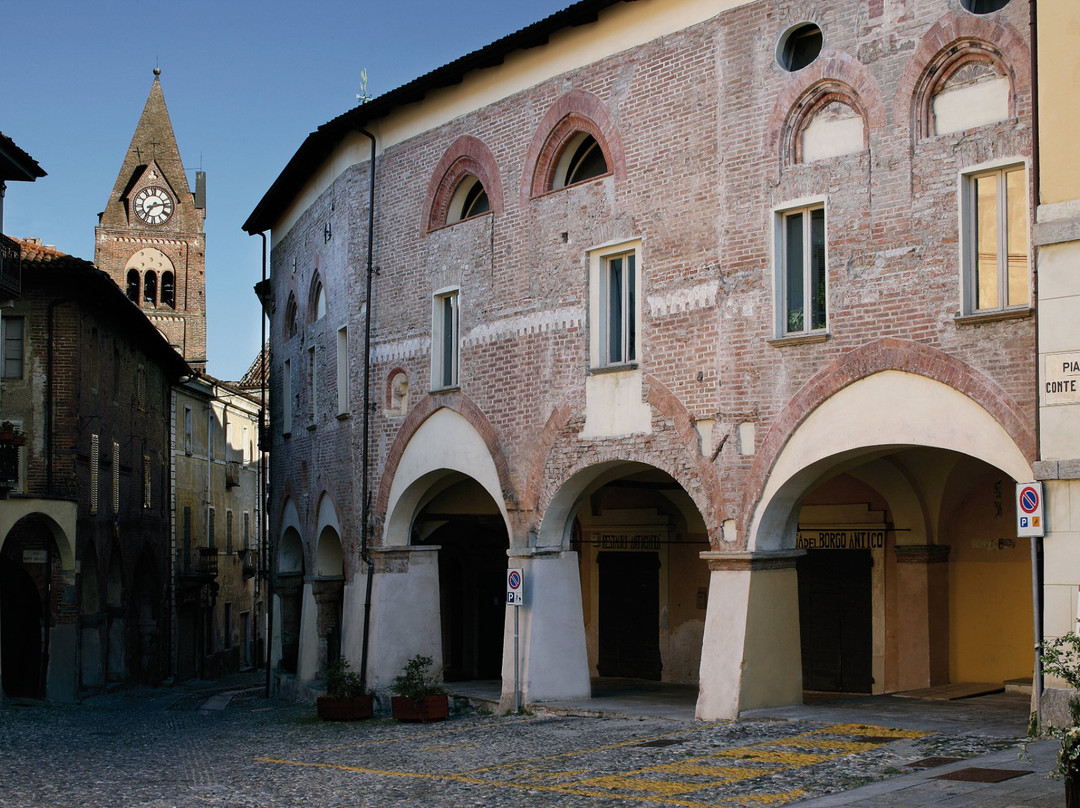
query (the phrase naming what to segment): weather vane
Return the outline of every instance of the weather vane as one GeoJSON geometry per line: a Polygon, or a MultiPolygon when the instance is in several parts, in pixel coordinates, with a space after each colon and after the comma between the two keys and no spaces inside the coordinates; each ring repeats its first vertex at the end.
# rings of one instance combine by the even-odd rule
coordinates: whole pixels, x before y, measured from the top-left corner
{"type": "Polygon", "coordinates": [[[368,78],[366,68],[361,70],[360,92],[355,95],[357,101],[362,104],[366,103],[372,99],[372,96],[368,93],[367,86],[368,78]]]}

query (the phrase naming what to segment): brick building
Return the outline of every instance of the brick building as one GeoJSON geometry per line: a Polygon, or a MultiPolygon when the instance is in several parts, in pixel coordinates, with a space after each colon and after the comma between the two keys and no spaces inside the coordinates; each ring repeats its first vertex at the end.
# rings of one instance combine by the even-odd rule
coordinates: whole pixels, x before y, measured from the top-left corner
{"type": "Polygon", "coordinates": [[[271,230],[272,537],[275,543],[274,656],[283,690],[316,680],[336,645],[382,689],[412,653],[435,655],[449,680],[501,678],[504,703],[588,695],[592,676],[623,676],[700,683],[698,716],[718,719],[757,706],[799,702],[803,688],[873,694],[961,682],[1001,682],[1033,675],[1029,546],[1015,538],[1013,482],[1030,480],[1037,455],[1034,303],[1029,256],[1032,114],[1027,0],[721,0],[585,0],[323,124],[306,140],[244,224],[249,233],[271,230]],[[506,559],[525,574],[519,659],[513,659],[513,608],[504,604],[506,559]]]}
{"type": "Polygon", "coordinates": [[[206,369],[205,236],[203,230],[206,210],[205,173],[197,171],[194,193],[190,190],[159,80],[159,70],[155,68],[155,78],[108,201],[95,230],[95,264],[110,275],[196,371],[206,369]]]}
{"type": "Polygon", "coordinates": [[[115,682],[158,682],[170,675],[170,562],[169,411],[171,385],[191,370],[107,275],[89,263],[29,240],[21,242],[22,292],[4,316],[3,402],[5,416],[23,433],[16,476],[7,481],[2,551],[7,576],[3,581],[3,687],[9,695],[44,696],[63,702],[115,682]]]}

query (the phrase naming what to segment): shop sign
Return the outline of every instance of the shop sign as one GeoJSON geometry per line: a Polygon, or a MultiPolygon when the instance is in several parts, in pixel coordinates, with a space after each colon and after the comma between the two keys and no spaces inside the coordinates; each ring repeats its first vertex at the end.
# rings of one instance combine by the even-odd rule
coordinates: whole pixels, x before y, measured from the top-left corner
{"type": "Polygon", "coordinates": [[[884,548],[886,530],[884,526],[867,529],[844,527],[813,529],[815,530],[799,530],[797,534],[796,548],[807,550],[855,550],[880,549],[884,548]]]}
{"type": "Polygon", "coordinates": [[[1043,400],[1045,405],[1080,403],[1080,352],[1067,353],[1044,356],[1043,400]]]}

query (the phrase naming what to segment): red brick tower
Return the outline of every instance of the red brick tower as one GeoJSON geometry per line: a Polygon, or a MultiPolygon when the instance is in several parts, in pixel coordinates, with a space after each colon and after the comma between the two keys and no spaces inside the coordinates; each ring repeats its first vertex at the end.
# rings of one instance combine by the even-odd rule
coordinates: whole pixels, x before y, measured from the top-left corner
{"type": "Polygon", "coordinates": [[[206,360],[205,247],[205,174],[197,171],[194,193],[190,190],[159,80],[160,69],[155,68],[153,84],[108,202],[95,230],[95,263],[119,285],[194,368],[205,369],[206,360]]]}

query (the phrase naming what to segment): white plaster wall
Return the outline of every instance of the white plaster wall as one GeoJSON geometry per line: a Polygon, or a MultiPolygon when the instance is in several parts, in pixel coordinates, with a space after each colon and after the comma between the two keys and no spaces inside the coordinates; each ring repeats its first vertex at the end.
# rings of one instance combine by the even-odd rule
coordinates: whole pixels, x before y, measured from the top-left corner
{"type": "Polygon", "coordinates": [[[279,595],[274,595],[272,603],[273,615],[273,635],[271,639],[271,670],[279,670],[282,654],[281,631],[281,623],[282,619],[281,610],[281,599],[279,595]]]}
{"type": "Polygon", "coordinates": [[[783,522],[789,518],[790,507],[806,488],[800,484],[799,490],[780,490],[797,476],[805,479],[814,466],[823,470],[813,476],[818,478],[833,459],[874,447],[924,446],[947,449],[980,459],[1019,480],[1031,480],[1031,468],[1006,431],[979,404],[948,386],[919,375],[897,371],[884,371],[855,382],[823,402],[799,427],[777,459],[753,516],[748,537],[750,550],[778,546],[783,522]]]}
{"type": "MultiPolygon", "coordinates": [[[[373,583],[369,666],[371,686],[377,689],[387,689],[406,661],[417,653],[431,656],[438,668],[443,657],[440,618],[440,606],[437,546],[425,546],[411,549],[407,572],[376,572],[373,583]]],[[[362,619],[362,612],[350,611],[351,621],[362,619]]],[[[349,628],[348,635],[354,638],[356,629],[349,628]]]]}
{"type": "MultiPolygon", "coordinates": [[[[366,575],[358,576],[356,581],[345,584],[343,589],[342,612],[342,654],[349,662],[352,670],[359,673],[362,653],[364,609],[364,601],[366,590],[366,575]]],[[[368,679],[371,679],[370,663],[369,659],[368,679]]],[[[374,600],[371,610],[374,611],[374,600]]]]}
{"type": "Polygon", "coordinates": [[[1045,514],[1048,532],[1044,542],[1044,635],[1059,636],[1076,627],[1078,612],[1077,596],[1080,579],[1080,554],[1075,549],[1080,546],[1080,480],[1044,481],[1045,514]]]}
{"type": "MultiPolygon", "coordinates": [[[[1039,288],[1039,342],[1041,369],[1047,354],[1080,352],[1080,328],[1077,324],[1077,313],[1080,309],[1080,273],[1076,270],[1080,262],[1080,242],[1069,242],[1040,248],[1038,254],[1039,288]]],[[[1054,460],[1080,458],[1080,404],[1047,404],[1043,403],[1040,408],[1040,448],[1042,460],[1054,460]]],[[[1044,385],[1040,385],[1040,402],[1046,402],[1044,385]]],[[[1044,205],[1039,211],[1041,220],[1047,217],[1044,205]]],[[[1070,207],[1062,212],[1073,212],[1070,207]]],[[[1053,530],[1053,522],[1047,521],[1053,530]]]]}
{"type": "Polygon", "coordinates": [[[751,575],[748,570],[713,570],[710,575],[710,582],[699,679],[700,685],[695,717],[702,720],[718,720],[738,718],[740,692],[742,685],[742,663],[745,641],[751,575]]]}
{"type": "Polygon", "coordinates": [[[652,424],[651,409],[647,403],[642,401],[643,373],[640,368],[615,372],[592,374],[586,377],[586,419],[581,434],[581,438],[591,438],[650,433],[652,424]]]}
{"type": "Polygon", "coordinates": [[[388,499],[388,516],[383,545],[388,546],[409,545],[411,524],[425,497],[430,495],[435,473],[457,471],[477,481],[493,499],[507,524],[508,534],[512,535],[497,469],[482,438],[462,416],[444,407],[429,417],[414,435],[403,453],[394,477],[388,499]]]}
{"type": "Polygon", "coordinates": [[[802,133],[802,155],[804,163],[862,151],[864,147],[864,129],[862,117],[847,107],[851,114],[847,117],[827,119],[821,116],[815,117],[802,133]]]}
{"type": "MultiPolygon", "coordinates": [[[[511,558],[512,565],[520,565],[524,572],[524,605],[520,609],[522,699],[525,704],[555,699],[581,698],[590,696],[591,688],[587,660],[577,553],[563,552],[557,554],[511,558]]],[[[509,613],[504,636],[503,682],[503,705],[513,706],[513,615],[509,613]]]]}
{"type": "Polygon", "coordinates": [[[297,679],[301,681],[312,681],[318,676],[318,652],[317,607],[311,583],[305,581],[301,598],[302,607],[297,668],[297,679]]]}
{"type": "Polygon", "coordinates": [[[1001,78],[963,85],[953,89],[947,89],[936,96],[933,101],[933,112],[935,120],[935,130],[938,135],[960,131],[1007,119],[1011,89],[1008,78],[1001,78]]]}

